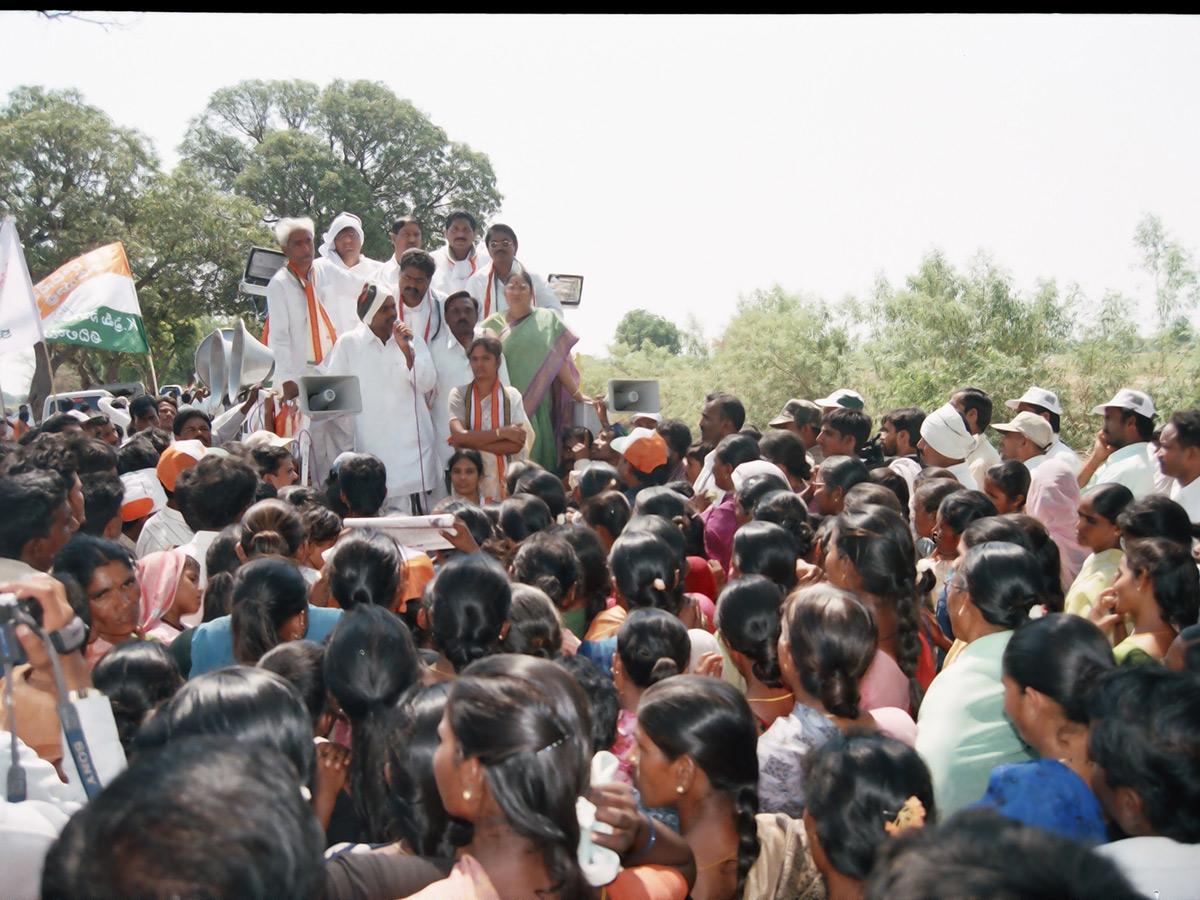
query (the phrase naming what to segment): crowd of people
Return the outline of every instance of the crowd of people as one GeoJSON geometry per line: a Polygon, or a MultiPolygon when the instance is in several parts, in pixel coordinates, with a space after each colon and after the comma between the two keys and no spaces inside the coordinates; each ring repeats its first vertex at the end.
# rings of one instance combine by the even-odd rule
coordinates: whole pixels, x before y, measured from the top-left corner
{"type": "Polygon", "coordinates": [[[1011,421],[993,421],[994,399],[977,387],[961,387],[939,409],[893,408],[873,420],[856,390],[792,401],[760,430],[727,392],[704,398],[697,426],[645,412],[589,430],[568,417],[581,395],[567,352],[573,340],[539,281],[516,262],[516,234],[494,224],[479,251],[472,217],[453,213],[437,255],[422,252],[420,222],[396,222],[396,257],[381,265],[361,258],[361,223],[339,216],[314,263],[311,222],[280,227],[288,264],[272,284],[268,343],[276,352],[280,406],[296,398],[303,375],[340,366],[363,380],[364,412],[353,422],[353,442],[301,485],[295,437],[247,425],[256,396],[220,414],[164,396],[135,398],[124,422],[81,409],[55,415],[0,447],[0,602],[7,796],[0,808],[5,897],[595,898],[1196,897],[1200,891],[1200,579],[1192,544],[1200,516],[1200,410],[1177,410],[1163,422],[1146,393],[1126,388],[1092,412],[1099,434],[1082,456],[1062,443],[1059,398],[1040,386],[1005,402],[1011,421]],[[441,550],[420,553],[365,521],[427,508],[454,517],[441,550]]]}

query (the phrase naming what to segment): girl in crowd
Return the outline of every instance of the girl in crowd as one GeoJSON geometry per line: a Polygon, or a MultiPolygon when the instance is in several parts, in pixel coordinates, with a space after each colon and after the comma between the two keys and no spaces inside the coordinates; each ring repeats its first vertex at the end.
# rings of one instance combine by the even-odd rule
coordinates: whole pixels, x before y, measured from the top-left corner
{"type": "Polygon", "coordinates": [[[824,878],[828,896],[840,900],[858,900],[864,896],[865,884],[875,862],[876,851],[889,839],[911,828],[919,828],[936,821],[936,807],[930,773],[917,753],[909,746],[876,734],[833,738],[813,754],[805,778],[808,801],[803,817],[814,864],[824,878]]]}
{"type": "Polygon", "coordinates": [[[784,528],[792,538],[795,545],[797,559],[809,561],[813,550],[814,534],[806,506],[800,496],[790,491],[776,491],[761,498],[755,507],[754,520],[771,522],[784,528]]]}
{"type": "Polygon", "coordinates": [[[1112,651],[1103,634],[1093,624],[1077,616],[1052,614],[1025,622],[1015,630],[1003,654],[1004,710],[1023,740],[1040,756],[1039,760],[1000,766],[992,772],[982,803],[996,807],[1003,815],[1091,844],[1106,841],[1103,813],[1091,787],[1092,767],[1087,751],[1088,727],[1088,696],[1100,676],[1115,667],[1112,651]]]}
{"type": "Polygon", "coordinates": [[[365,605],[372,605],[399,612],[404,612],[402,559],[394,541],[379,532],[365,530],[352,533],[336,544],[326,563],[326,576],[331,596],[336,605],[345,610],[365,605]]]}
{"type": "Polygon", "coordinates": [[[90,630],[84,656],[92,668],[112,648],[126,641],[145,639],[138,622],[141,592],[134,569],[134,560],[127,550],[113,542],[85,535],[76,535],[54,558],[54,571],[72,576],[85,592],[90,630]]]}
{"type": "Polygon", "coordinates": [[[316,607],[307,604],[308,587],[295,565],[289,560],[269,556],[255,559],[241,567],[234,578],[231,614],[201,625],[193,632],[190,677],[239,662],[251,666],[278,643],[302,639],[321,641],[330,633],[342,614],[341,610],[316,607]]]}
{"type": "Polygon", "coordinates": [[[132,753],[134,738],[139,728],[160,706],[171,698],[183,683],[178,667],[162,644],[156,641],[137,641],[124,643],[114,648],[97,663],[92,676],[94,685],[109,699],[120,739],[127,756],[132,753]]]}
{"type": "Polygon", "coordinates": [[[611,551],[613,545],[620,536],[632,515],[628,499],[620,491],[610,490],[601,493],[587,500],[583,505],[581,511],[585,523],[598,534],[607,551],[611,551]]]}
{"type": "Polygon", "coordinates": [[[676,617],[658,609],[634,609],[621,626],[617,638],[617,648],[612,661],[612,674],[621,708],[617,726],[618,736],[612,750],[621,763],[620,768],[625,783],[633,784],[633,765],[630,756],[633,748],[638,706],[645,691],[658,682],[686,671],[691,651],[688,632],[676,617]]]}
{"type": "Polygon", "coordinates": [[[455,679],[471,662],[496,652],[507,629],[512,599],[512,588],[505,572],[496,561],[482,554],[473,554],[454,558],[442,568],[429,589],[430,608],[426,611],[430,625],[434,647],[439,653],[438,659],[426,670],[425,683],[430,684],[455,679]]]}
{"type": "MultiPolygon", "coordinates": [[[[512,601],[509,618],[509,628],[500,645],[500,652],[529,655],[548,660],[558,659],[564,655],[564,633],[557,608],[545,591],[527,584],[514,584],[512,588],[512,601]]],[[[577,639],[572,646],[578,646],[577,639]]]]}
{"type": "Polygon", "coordinates": [[[170,550],[153,552],[142,558],[137,564],[141,583],[140,625],[147,636],[168,645],[185,630],[181,617],[194,614],[201,609],[200,570],[199,563],[178,547],[170,550]]]}
{"type": "Polygon", "coordinates": [[[639,706],[636,733],[636,781],[646,806],[670,806],[679,812],[680,832],[695,856],[697,876],[691,895],[696,900],[714,900],[734,897],[758,900],[799,900],[823,895],[805,846],[802,823],[783,815],[758,814],[757,727],[745,698],[731,685],[710,677],[685,675],[668,679],[646,691],[639,706]]]}
{"type": "Polygon", "coordinates": [[[478,451],[470,448],[459,448],[453,454],[448,462],[445,475],[446,489],[451,498],[465,501],[479,506],[493,498],[481,496],[480,486],[484,471],[482,457],[478,451]]]}
{"type": "Polygon", "coordinates": [[[1200,602],[1200,576],[1189,548],[1163,538],[1145,538],[1128,543],[1112,587],[1102,592],[1091,617],[1103,630],[1111,632],[1127,618],[1133,620],[1133,631],[1112,649],[1118,663],[1162,660],[1181,628],[1196,624],[1200,602]]]}
{"type": "Polygon", "coordinates": [[[1111,483],[1101,485],[1084,495],[1079,502],[1076,538],[1079,545],[1091,551],[1065,597],[1065,611],[1074,615],[1089,616],[1102,591],[1112,584],[1123,555],[1121,547],[1121,531],[1117,523],[1118,517],[1133,500],[1133,495],[1125,485],[1111,483]]]}
{"type": "Polygon", "coordinates": [[[607,561],[607,550],[596,532],[592,529],[570,525],[555,526],[551,533],[566,540],[574,551],[580,570],[580,579],[577,584],[576,595],[583,598],[583,606],[563,612],[561,617],[564,626],[582,640],[595,617],[605,609],[612,591],[612,584],[607,561]]]}
{"type": "Polygon", "coordinates": [[[999,514],[1023,512],[1030,483],[1029,469],[1021,461],[1009,460],[992,466],[987,470],[983,490],[985,494],[995,505],[999,514]]]}
{"type": "Polygon", "coordinates": [[[677,616],[682,606],[682,580],[677,556],[666,542],[654,534],[638,532],[624,535],[614,544],[610,557],[615,605],[595,617],[586,636],[585,641],[596,642],[615,636],[629,609],[647,607],[662,609],[677,616]]]}
{"type": "Polygon", "coordinates": [[[238,556],[243,562],[267,555],[273,555],[288,558],[300,565],[305,555],[303,545],[307,537],[307,532],[298,510],[290,504],[277,499],[267,499],[254,504],[246,511],[241,520],[241,533],[238,549],[238,556]]]}
{"type": "Polygon", "coordinates": [[[578,620],[587,600],[579,591],[580,578],[579,563],[572,547],[565,539],[550,532],[539,532],[525,541],[514,558],[511,569],[511,575],[515,581],[538,588],[548,596],[562,615],[573,614],[574,619],[578,620]]]}
{"type": "Polygon", "coordinates": [[[794,539],[781,527],[772,523],[751,521],[739,528],[734,537],[730,576],[735,580],[748,575],[762,575],[774,583],[782,594],[789,592],[797,585],[797,562],[794,539]]]}
{"type": "Polygon", "coordinates": [[[860,708],[859,684],[872,662],[876,641],[876,626],[869,607],[849,592],[823,585],[800,590],[787,604],[779,641],[779,655],[782,678],[794,694],[795,704],[790,715],[777,721],[762,735],[757,748],[760,772],[759,789],[763,808],[799,817],[804,810],[803,763],[808,754],[840,731],[851,733],[881,731],[911,744],[916,736],[913,722],[904,710],[893,707],[867,711],[860,708]]]}
{"type": "Polygon", "coordinates": [[[775,583],[760,575],[747,575],[731,583],[721,592],[716,609],[716,627],[732,664],[746,684],[745,696],[754,713],[760,733],[766,730],[776,719],[787,716],[792,710],[795,695],[782,681],[777,647],[780,637],[783,596],[775,583]]]}
{"type": "Polygon", "coordinates": [[[956,636],[967,644],[955,663],[936,679],[925,696],[918,720],[917,749],[930,767],[938,805],[944,814],[955,812],[982,796],[992,769],[1001,764],[1026,761],[1030,756],[1011,722],[1004,716],[1004,688],[1001,678],[1001,660],[1015,627],[1028,618],[1030,609],[1042,602],[1043,582],[1040,563],[1031,552],[1015,544],[988,542],[971,548],[957,568],[950,583],[947,604],[956,636]]]}

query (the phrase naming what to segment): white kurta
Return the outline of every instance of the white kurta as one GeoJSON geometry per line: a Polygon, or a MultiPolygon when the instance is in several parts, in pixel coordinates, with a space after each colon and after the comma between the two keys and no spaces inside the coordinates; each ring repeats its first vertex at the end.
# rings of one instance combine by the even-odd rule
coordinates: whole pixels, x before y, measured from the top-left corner
{"type": "Polygon", "coordinates": [[[385,345],[370,330],[364,322],[355,329],[340,337],[324,368],[325,374],[358,376],[362,398],[362,412],[354,417],[355,450],[376,455],[386,465],[388,496],[394,500],[433,489],[439,476],[433,424],[423,396],[435,387],[436,377],[432,359],[424,342],[418,335],[413,338],[414,368],[409,370],[403,352],[391,337],[385,345]]]}
{"type": "Polygon", "coordinates": [[[965,459],[973,478],[977,485],[983,485],[987,469],[1001,462],[1000,455],[983,434],[975,435],[975,446],[965,459]]]}
{"type": "Polygon", "coordinates": [[[400,268],[394,257],[381,264],[374,279],[386,288],[395,299],[398,305],[398,311],[403,312],[403,321],[431,347],[436,340],[440,340],[445,331],[443,323],[443,306],[445,295],[430,287],[418,306],[412,307],[405,305],[399,291],[400,268]]]}
{"type": "MultiPolygon", "coordinates": [[[[450,436],[449,398],[452,389],[470,384],[474,378],[466,350],[448,329],[444,327],[442,335],[430,342],[429,347],[436,371],[436,384],[431,403],[431,411],[437,443],[440,468],[444,469],[455,449],[448,443],[450,436]]],[[[501,382],[506,387],[511,384],[505,359],[501,357],[498,376],[501,382]]],[[[483,333],[480,329],[476,329],[476,335],[483,333]]]]}
{"type": "Polygon", "coordinates": [[[444,296],[466,289],[469,281],[478,271],[485,270],[490,266],[490,258],[481,246],[476,246],[464,261],[454,260],[447,245],[430,252],[438,268],[432,282],[432,287],[444,296]]]}
{"type": "MultiPolygon", "coordinates": [[[[505,297],[505,286],[493,273],[491,263],[486,266],[481,266],[469,280],[466,288],[480,305],[480,321],[492,314],[505,311],[508,307],[505,297]],[[489,278],[491,282],[491,300],[490,311],[485,310],[489,278]]],[[[562,317],[563,309],[557,296],[543,277],[527,269],[534,284],[534,305],[539,308],[549,309],[562,317]]],[[[514,270],[520,265],[514,261],[514,270]]]]}

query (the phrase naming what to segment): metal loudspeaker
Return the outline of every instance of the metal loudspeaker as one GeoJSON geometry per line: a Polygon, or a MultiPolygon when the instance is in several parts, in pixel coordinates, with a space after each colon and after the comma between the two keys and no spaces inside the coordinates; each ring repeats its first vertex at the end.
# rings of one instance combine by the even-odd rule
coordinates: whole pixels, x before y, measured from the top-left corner
{"type": "Polygon", "coordinates": [[[301,412],[313,419],[342,414],[356,414],[362,412],[362,398],[358,376],[302,376],[297,380],[299,389],[298,402],[301,412]]]}
{"type": "Polygon", "coordinates": [[[215,398],[219,399],[227,390],[228,373],[226,361],[232,348],[234,328],[216,329],[202,340],[197,348],[194,360],[195,372],[198,378],[208,389],[215,398]]]}
{"type": "Polygon", "coordinates": [[[246,388],[266,382],[274,372],[275,362],[273,351],[249,333],[241,319],[239,319],[233,333],[231,347],[225,348],[227,365],[226,380],[226,394],[231,402],[246,388]]]}
{"type": "Polygon", "coordinates": [[[633,380],[612,379],[608,381],[607,407],[615,413],[630,413],[637,412],[658,413],[660,409],[659,385],[657,380],[633,380]]]}

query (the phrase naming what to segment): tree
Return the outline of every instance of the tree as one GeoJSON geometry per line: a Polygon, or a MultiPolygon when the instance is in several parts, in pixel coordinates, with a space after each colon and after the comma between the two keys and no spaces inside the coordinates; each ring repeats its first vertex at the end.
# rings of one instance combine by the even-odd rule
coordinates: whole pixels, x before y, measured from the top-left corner
{"type": "Polygon", "coordinates": [[[1165,332],[1176,327],[1176,317],[1189,311],[1200,297],[1200,279],[1194,267],[1192,254],[1166,234],[1159,217],[1147,213],[1135,229],[1134,242],[1139,252],[1141,268],[1154,278],[1155,306],[1160,331],[1165,332]]]}
{"type": "Polygon", "coordinates": [[[324,89],[305,81],[245,81],[214,93],[205,111],[191,123],[183,145],[184,156],[219,185],[242,194],[263,207],[269,220],[292,215],[310,215],[322,228],[343,209],[362,215],[366,237],[364,252],[379,259],[392,253],[386,232],[393,218],[413,213],[427,223],[426,244],[436,244],[440,236],[439,219],[452,208],[465,207],[482,220],[497,211],[501,200],[489,159],[464,144],[454,142],[411,103],[377,82],[335,80],[324,89]]]}
{"type": "Polygon", "coordinates": [[[617,326],[615,333],[616,341],[631,349],[641,349],[646,346],[663,348],[673,355],[678,354],[681,348],[681,333],[676,325],[663,317],[649,312],[643,309],[634,309],[625,314],[617,326]]]}

